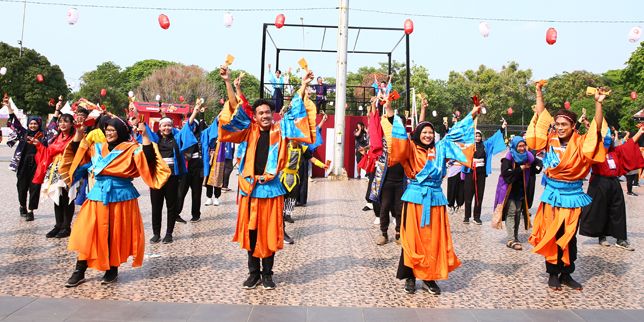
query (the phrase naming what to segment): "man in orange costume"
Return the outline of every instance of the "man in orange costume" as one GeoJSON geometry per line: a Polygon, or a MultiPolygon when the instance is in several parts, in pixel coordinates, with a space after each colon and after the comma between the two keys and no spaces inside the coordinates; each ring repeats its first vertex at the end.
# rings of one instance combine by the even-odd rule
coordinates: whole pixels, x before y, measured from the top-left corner
{"type": "Polygon", "coordinates": [[[315,128],[316,105],[305,96],[305,89],[313,78],[313,73],[308,70],[302,81],[302,87],[293,97],[290,107],[286,107],[279,113],[283,116],[281,122],[273,122],[273,104],[268,100],[258,99],[250,107],[243,96],[236,97],[231,84],[228,68],[224,65],[220,70],[220,74],[225,82],[229,99],[219,116],[219,138],[221,142],[239,143],[238,154],[242,156],[239,163],[240,174],[238,179],[240,193],[237,225],[233,241],[238,242],[240,246],[248,251],[249,278],[242,284],[245,289],[252,289],[261,283],[264,289],[275,289],[275,284],[272,279],[275,252],[283,247],[284,241],[283,220],[284,196],[286,192],[279,179],[280,173],[284,168],[288,159],[287,146],[289,139],[309,144],[315,142],[316,128],[315,128]]]}

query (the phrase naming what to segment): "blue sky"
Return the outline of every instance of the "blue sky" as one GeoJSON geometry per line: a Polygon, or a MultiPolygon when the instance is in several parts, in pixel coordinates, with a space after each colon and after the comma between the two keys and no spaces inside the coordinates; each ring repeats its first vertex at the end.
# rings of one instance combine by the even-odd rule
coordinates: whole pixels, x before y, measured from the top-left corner
{"type": "MultiPolygon", "coordinates": [[[[160,0],[64,0],[42,0],[46,2],[189,8],[258,8],[264,10],[245,12],[233,12],[234,24],[230,29],[223,26],[224,11],[176,11],[105,9],[79,7],[80,21],[72,27],[66,23],[67,6],[27,5],[24,45],[45,54],[52,63],[60,65],[70,84],[77,84],[80,76],[105,61],[113,61],[123,68],[140,60],[152,58],[198,65],[210,71],[222,63],[228,52],[236,57],[233,68],[242,68],[259,76],[262,22],[273,22],[277,14],[284,13],[287,23],[313,24],[338,25],[338,10],[301,11],[297,10],[274,11],[268,8],[336,7],[339,1],[246,0],[234,1],[160,0]],[[171,21],[170,30],[163,30],[158,26],[157,16],[166,13],[171,21]]],[[[499,70],[507,61],[516,60],[522,68],[531,68],[535,79],[546,78],[565,71],[584,70],[601,73],[607,70],[621,68],[638,45],[627,41],[628,30],[638,24],[627,23],[611,24],[584,23],[488,22],[492,31],[488,38],[481,37],[478,31],[479,20],[441,19],[400,14],[384,14],[350,11],[350,26],[401,27],[408,16],[415,22],[415,30],[411,38],[411,57],[414,63],[426,66],[432,78],[446,79],[450,70],[476,69],[481,63],[499,70]],[[548,27],[557,27],[559,37],[554,47],[545,44],[545,32],[548,27]]],[[[594,0],[486,1],[462,0],[442,1],[376,1],[352,0],[349,7],[407,13],[494,18],[576,20],[644,20],[644,0],[620,0],[611,2],[594,0]]],[[[304,30],[304,38],[301,28],[273,29],[269,30],[280,47],[294,47],[321,48],[322,30],[304,30]]],[[[0,41],[15,45],[20,37],[23,4],[0,1],[1,24],[0,41]]],[[[336,54],[295,53],[281,55],[281,68],[296,67],[298,58],[305,57],[316,74],[335,77],[336,54]]],[[[403,33],[361,32],[355,50],[390,50],[403,33]]],[[[385,61],[385,56],[349,55],[348,70],[385,61]]],[[[326,35],[324,49],[336,49],[336,30],[329,29],[326,35]]],[[[399,46],[392,58],[404,61],[404,46],[399,46]]],[[[266,61],[273,62],[276,55],[269,44],[266,61]]],[[[349,48],[353,48],[356,34],[350,33],[349,48]]]]}

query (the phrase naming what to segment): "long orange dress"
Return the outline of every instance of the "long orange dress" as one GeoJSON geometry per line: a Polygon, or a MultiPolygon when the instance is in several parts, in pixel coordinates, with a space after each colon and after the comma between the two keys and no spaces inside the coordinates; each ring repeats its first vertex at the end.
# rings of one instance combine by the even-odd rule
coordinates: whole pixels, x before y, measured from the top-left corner
{"type": "Polygon", "coordinates": [[[579,218],[582,208],[590,203],[592,199],[582,191],[582,181],[588,174],[593,164],[604,162],[606,154],[596,121],[592,121],[587,133],[582,135],[574,131],[566,146],[562,145],[556,133],[549,133],[549,128],[554,120],[546,109],[539,114],[534,114],[526,134],[526,142],[531,150],[545,150],[546,154],[543,161],[545,171],[544,180],[545,186],[539,207],[534,219],[533,228],[529,241],[534,247],[533,252],[544,256],[547,263],[557,265],[559,261],[558,256],[558,249],[562,251],[560,258],[564,266],[570,266],[575,259],[574,253],[571,259],[569,243],[576,234],[579,218]],[[556,236],[563,224],[563,234],[556,236]]]}
{"type": "Polygon", "coordinates": [[[86,260],[89,267],[103,271],[109,270],[111,266],[117,267],[126,262],[130,256],[134,256],[132,267],[141,266],[143,261],[145,240],[143,224],[138,204],[139,194],[132,184],[133,179],[140,176],[147,185],[155,189],[160,188],[167,180],[170,175],[170,169],[162,159],[155,144],[156,167],[151,170],[141,145],[134,142],[124,142],[119,144],[110,152],[106,143],[88,144],[86,140],[82,140],[75,153],[70,143],[63,154],[74,158],[69,167],[62,167],[61,171],[69,184],[87,172],[89,176],[88,180],[90,189],[74,224],[67,248],[78,252],[78,260],[86,260]]]}
{"type": "MultiPolygon", "coordinates": [[[[454,250],[446,208],[447,200],[441,189],[441,183],[446,174],[447,167],[446,163],[449,158],[465,164],[471,163],[471,153],[467,156],[462,149],[471,149],[475,135],[472,115],[468,116],[453,126],[448,134],[431,148],[424,148],[415,144],[413,140],[408,139],[401,124],[394,124],[392,146],[390,157],[393,162],[400,162],[410,182],[402,197],[403,207],[401,231],[402,259],[404,266],[412,269],[413,277],[423,280],[443,280],[448,278],[448,273],[460,266],[460,262],[457,257],[454,250]]],[[[410,277],[399,269],[397,277],[401,279],[410,277]]]]}
{"type": "Polygon", "coordinates": [[[239,165],[241,172],[238,178],[240,193],[237,223],[233,241],[238,242],[243,249],[251,251],[250,231],[254,229],[257,233],[257,240],[252,256],[259,258],[266,258],[271,256],[278,250],[283,248],[283,222],[282,213],[284,206],[284,195],[286,191],[280,181],[278,175],[285,166],[288,158],[287,149],[288,140],[294,140],[304,143],[313,143],[316,139],[316,130],[315,126],[316,108],[314,103],[307,98],[303,100],[297,93],[292,100],[291,106],[280,122],[273,124],[270,130],[270,144],[268,157],[264,173],[260,175],[254,174],[255,153],[260,135],[260,126],[251,120],[251,116],[242,108],[241,103],[235,107],[231,107],[227,101],[219,117],[219,142],[227,142],[238,143],[238,155],[242,155],[239,165]]]}

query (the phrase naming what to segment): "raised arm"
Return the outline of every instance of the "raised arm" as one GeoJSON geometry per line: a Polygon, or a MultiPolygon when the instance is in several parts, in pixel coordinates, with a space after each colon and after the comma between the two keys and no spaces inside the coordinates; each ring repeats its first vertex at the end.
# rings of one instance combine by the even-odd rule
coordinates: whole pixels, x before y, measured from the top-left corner
{"type": "Polygon", "coordinates": [[[640,126],[638,131],[632,138],[632,139],[634,142],[638,142],[640,138],[644,132],[644,126],[640,126]]]}
{"type": "Polygon", "coordinates": [[[428,106],[428,102],[426,98],[423,98],[421,109],[418,121],[421,122],[425,121],[426,114],[426,110],[428,106]]]}
{"type": "MultiPolygon", "coordinates": [[[[225,83],[229,104],[229,108],[237,107],[238,103],[238,102],[231,83],[230,80],[230,72],[227,66],[224,65],[220,67],[220,75],[224,81],[225,83]]],[[[270,70],[270,66],[269,64],[269,68],[270,70]]]]}
{"type": "Polygon", "coordinates": [[[600,131],[602,127],[603,117],[603,109],[602,105],[603,101],[606,97],[605,91],[601,88],[595,93],[595,115],[594,119],[597,126],[598,132],[600,131]]]}
{"type": "Polygon", "coordinates": [[[543,83],[537,81],[536,86],[536,100],[535,113],[540,115],[542,111],[545,110],[545,104],[543,99],[543,95],[542,91],[543,83]]]}
{"type": "Polygon", "coordinates": [[[189,124],[192,125],[198,114],[200,110],[202,103],[203,103],[201,99],[199,98],[198,98],[193,109],[193,111],[189,119],[189,124]]]}

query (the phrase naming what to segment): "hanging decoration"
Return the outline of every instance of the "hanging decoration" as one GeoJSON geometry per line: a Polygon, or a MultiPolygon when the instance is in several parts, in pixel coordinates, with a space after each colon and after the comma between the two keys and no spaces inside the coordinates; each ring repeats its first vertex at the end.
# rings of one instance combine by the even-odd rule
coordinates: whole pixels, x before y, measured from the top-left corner
{"type": "Polygon", "coordinates": [[[44,76],[41,74],[37,74],[36,77],[37,82],[42,83],[44,82],[44,76]]]}
{"type": "Polygon", "coordinates": [[[569,110],[571,107],[571,103],[569,101],[565,101],[564,104],[565,109],[569,110]]]}
{"type": "Polygon", "coordinates": [[[182,104],[184,101],[184,96],[179,96],[179,100],[182,104]]]}
{"type": "Polygon", "coordinates": [[[3,67],[0,68],[0,75],[4,76],[7,72],[7,68],[3,66],[3,67]]]}
{"type": "Polygon", "coordinates": [[[548,29],[546,33],[546,42],[550,45],[552,45],[556,43],[557,39],[557,31],[556,29],[551,27],[551,28],[548,29]]]}
{"type": "Polygon", "coordinates": [[[433,110],[432,112],[432,116],[434,117],[438,117],[436,116],[438,115],[436,110],[433,110]]]}
{"type": "Polygon", "coordinates": [[[158,20],[159,24],[162,29],[167,30],[170,26],[170,22],[169,17],[164,14],[160,14],[158,18],[158,20]]]}
{"type": "Polygon", "coordinates": [[[490,28],[488,23],[486,22],[481,22],[479,25],[479,33],[480,33],[482,37],[486,38],[489,36],[490,32],[490,28]]]}
{"type": "Polygon", "coordinates": [[[279,29],[283,27],[285,23],[285,18],[284,14],[279,14],[276,16],[275,23],[275,27],[279,29]]]}
{"type": "Polygon", "coordinates": [[[414,30],[414,24],[412,20],[410,19],[406,19],[404,23],[404,31],[406,35],[410,35],[414,30]]]}
{"type": "Polygon", "coordinates": [[[629,42],[634,43],[638,41],[639,41],[640,38],[642,33],[642,29],[638,26],[637,27],[633,27],[629,32],[628,37],[629,42]]]}
{"type": "Polygon", "coordinates": [[[128,93],[128,97],[132,98],[133,96],[134,98],[134,92],[133,91],[129,91],[128,93]]]}
{"type": "Polygon", "coordinates": [[[100,95],[101,97],[105,97],[107,94],[107,90],[104,88],[103,87],[100,91],[100,95]]]}
{"type": "Polygon", "coordinates": [[[513,113],[513,111],[512,107],[510,107],[507,109],[507,113],[510,117],[513,113]]]}
{"type": "Polygon", "coordinates": [[[638,97],[638,95],[636,91],[631,91],[630,96],[631,100],[636,100],[638,97]]]}

